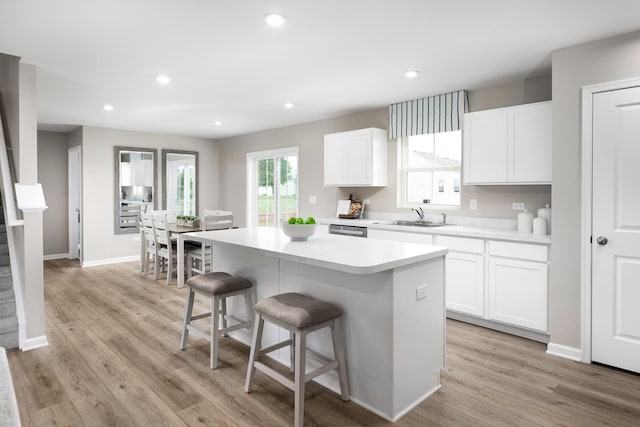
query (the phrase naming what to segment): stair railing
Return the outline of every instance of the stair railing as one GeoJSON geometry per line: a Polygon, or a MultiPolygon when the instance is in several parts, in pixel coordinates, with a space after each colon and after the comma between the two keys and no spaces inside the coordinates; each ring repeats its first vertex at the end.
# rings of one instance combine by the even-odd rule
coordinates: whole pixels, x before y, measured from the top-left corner
{"type": "Polygon", "coordinates": [[[4,209],[6,213],[6,226],[23,226],[24,222],[21,217],[21,213],[17,207],[14,185],[16,182],[16,176],[13,155],[9,136],[5,110],[1,93],[0,96],[0,126],[2,129],[0,136],[0,168],[2,185],[0,189],[2,193],[2,200],[4,209]]]}

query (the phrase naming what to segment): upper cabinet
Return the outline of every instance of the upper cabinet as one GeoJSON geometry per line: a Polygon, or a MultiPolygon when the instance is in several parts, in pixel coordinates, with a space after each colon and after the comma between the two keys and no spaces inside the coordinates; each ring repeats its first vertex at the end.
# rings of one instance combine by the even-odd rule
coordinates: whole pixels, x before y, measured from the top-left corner
{"type": "Polygon", "coordinates": [[[338,187],[377,186],[387,186],[387,131],[383,129],[369,128],[325,135],[324,140],[324,185],[338,187]]]}
{"type": "Polygon", "coordinates": [[[485,185],[524,184],[551,184],[551,146],[552,137],[551,120],[552,114],[551,101],[475,112],[465,114],[463,137],[463,184],[485,185]]]}

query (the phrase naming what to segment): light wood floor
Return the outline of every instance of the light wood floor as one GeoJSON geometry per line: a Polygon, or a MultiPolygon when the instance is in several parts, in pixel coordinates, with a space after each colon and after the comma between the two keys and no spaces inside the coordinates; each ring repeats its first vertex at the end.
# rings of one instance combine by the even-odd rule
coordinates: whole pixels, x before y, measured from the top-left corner
{"type": "MultiPolygon", "coordinates": [[[[242,392],[249,348],[231,339],[222,339],[219,367],[215,372],[208,369],[208,343],[193,337],[186,351],[178,350],[185,291],[142,277],[135,263],[81,269],[67,259],[45,262],[46,326],[50,346],[27,352],[9,351],[9,359],[24,426],[59,425],[116,426],[195,425],[228,426],[288,426],[293,421],[293,394],[282,386],[257,373],[255,390],[250,395],[242,392]]],[[[557,425],[586,426],[599,425],[640,426],[640,377],[605,367],[582,364],[547,355],[542,344],[454,321],[447,321],[447,368],[442,377],[442,389],[394,425],[399,426],[501,426],[557,425]]],[[[305,424],[326,426],[393,425],[350,402],[344,403],[333,393],[311,382],[307,392],[305,424]]]]}

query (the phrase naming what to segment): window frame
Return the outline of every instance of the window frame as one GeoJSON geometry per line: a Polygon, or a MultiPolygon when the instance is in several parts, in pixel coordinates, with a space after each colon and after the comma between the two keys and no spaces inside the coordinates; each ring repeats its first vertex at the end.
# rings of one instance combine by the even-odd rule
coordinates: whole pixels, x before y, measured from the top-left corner
{"type": "MultiPolygon", "coordinates": [[[[410,137],[401,137],[397,139],[397,168],[398,172],[397,199],[397,208],[414,208],[419,206],[427,209],[431,208],[439,210],[457,210],[461,209],[462,203],[462,190],[463,186],[460,184],[460,203],[456,205],[450,204],[440,204],[431,202],[426,204],[421,202],[415,203],[408,201],[408,177],[410,172],[438,172],[457,171],[459,174],[459,179],[462,183],[462,166],[463,160],[461,155],[460,167],[408,167],[408,141],[410,137]]],[[[460,151],[462,154],[462,130],[460,136],[460,151]]]]}

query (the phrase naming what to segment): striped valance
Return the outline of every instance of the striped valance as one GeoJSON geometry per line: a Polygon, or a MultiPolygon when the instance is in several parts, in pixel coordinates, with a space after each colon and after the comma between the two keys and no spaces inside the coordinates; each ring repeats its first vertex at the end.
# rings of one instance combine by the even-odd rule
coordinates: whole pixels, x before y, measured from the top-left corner
{"type": "Polygon", "coordinates": [[[439,95],[392,104],[389,108],[389,117],[390,121],[389,132],[389,138],[393,139],[415,135],[445,132],[463,129],[463,114],[468,111],[467,91],[462,90],[439,95]]]}

